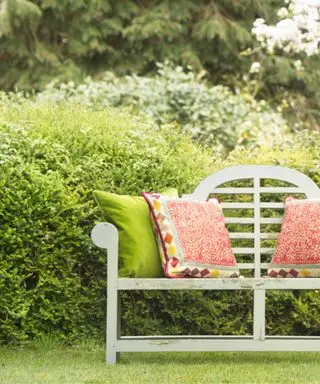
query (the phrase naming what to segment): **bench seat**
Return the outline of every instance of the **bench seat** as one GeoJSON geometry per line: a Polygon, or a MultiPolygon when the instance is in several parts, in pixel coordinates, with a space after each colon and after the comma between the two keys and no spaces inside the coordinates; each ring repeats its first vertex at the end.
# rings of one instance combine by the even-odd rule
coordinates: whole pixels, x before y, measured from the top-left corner
{"type": "Polygon", "coordinates": [[[177,279],[159,278],[154,278],[150,279],[144,278],[117,278],[117,290],[184,290],[188,289],[193,290],[236,290],[240,289],[253,290],[282,290],[320,289],[320,278],[271,278],[267,277],[257,278],[247,278],[242,277],[238,278],[207,278],[203,279],[195,278],[181,278],[177,279]]]}

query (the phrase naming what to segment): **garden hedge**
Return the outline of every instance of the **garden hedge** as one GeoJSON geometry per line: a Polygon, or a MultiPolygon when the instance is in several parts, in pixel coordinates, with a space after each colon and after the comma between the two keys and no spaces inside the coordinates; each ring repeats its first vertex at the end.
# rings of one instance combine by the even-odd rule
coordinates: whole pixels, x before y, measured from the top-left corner
{"type": "Polygon", "coordinates": [[[95,222],[102,219],[91,194],[95,188],[122,194],[139,194],[143,190],[157,190],[166,187],[177,187],[182,194],[194,186],[204,175],[208,174],[212,159],[206,151],[198,147],[172,127],[166,126],[160,128],[150,121],[119,110],[91,111],[84,107],[67,104],[49,104],[35,105],[29,101],[3,100],[0,104],[0,306],[0,342],[5,343],[28,340],[49,332],[59,337],[74,341],[86,337],[103,338],[106,276],[106,254],[93,246],[89,235],[95,222]]]}
{"type": "MultiPolygon", "coordinates": [[[[0,105],[0,343],[27,342],[47,334],[72,343],[88,338],[104,340],[105,318],[106,254],[93,246],[89,236],[94,223],[103,219],[93,201],[92,190],[100,189],[122,194],[138,194],[143,190],[157,190],[169,187],[177,187],[180,193],[189,192],[208,174],[227,165],[251,163],[278,164],[300,169],[320,184],[319,165],[319,135],[291,138],[289,142],[274,148],[263,147],[253,151],[236,150],[224,161],[217,152],[214,157],[181,134],[177,126],[167,125],[160,128],[151,121],[123,110],[107,109],[103,111],[94,111],[86,107],[67,103],[49,103],[35,104],[29,101],[2,99],[0,105]]],[[[248,292],[127,292],[122,295],[124,314],[122,323],[125,334],[212,333],[246,333],[252,331],[252,294],[248,292]]],[[[267,326],[271,333],[294,334],[320,334],[319,292],[282,292],[270,295],[267,308],[268,318],[267,326]]]]}

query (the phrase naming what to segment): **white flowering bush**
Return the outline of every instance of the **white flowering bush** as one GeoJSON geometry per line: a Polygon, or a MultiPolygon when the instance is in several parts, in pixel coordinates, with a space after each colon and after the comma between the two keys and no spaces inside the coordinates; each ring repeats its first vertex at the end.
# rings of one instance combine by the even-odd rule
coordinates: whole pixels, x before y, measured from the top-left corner
{"type": "Polygon", "coordinates": [[[288,129],[286,122],[279,113],[275,111],[264,101],[257,101],[248,94],[241,93],[233,94],[228,87],[220,86],[210,86],[199,79],[195,73],[190,70],[184,71],[182,67],[172,68],[168,64],[159,66],[158,74],[152,78],[133,75],[120,78],[109,72],[99,82],[88,78],[85,83],[78,85],[72,83],[62,84],[52,83],[41,93],[37,97],[37,102],[70,100],[95,108],[126,106],[152,117],[159,124],[175,122],[180,124],[184,132],[191,134],[193,138],[208,146],[218,146],[222,149],[231,150],[238,144],[253,146],[276,141],[286,133],[288,129]]]}
{"type": "Polygon", "coordinates": [[[274,53],[277,48],[285,53],[304,54],[308,56],[319,55],[320,39],[320,0],[289,0],[286,7],[282,7],[277,13],[279,20],[275,25],[267,25],[264,19],[260,18],[255,21],[252,31],[258,41],[265,50],[270,53],[274,53]]]}
{"type": "Polygon", "coordinates": [[[253,62],[251,65],[249,72],[251,74],[259,73],[260,72],[261,64],[262,63],[257,62],[253,62]]]}
{"type": "Polygon", "coordinates": [[[275,9],[274,20],[276,20],[273,24],[261,18],[256,19],[253,25],[252,33],[256,40],[253,46],[241,53],[252,57],[251,67],[249,67],[248,74],[243,76],[247,88],[252,95],[275,100],[275,104],[284,106],[282,113],[292,126],[298,129],[312,129],[319,130],[320,124],[319,114],[320,102],[319,94],[320,78],[320,0],[285,0],[285,6],[279,9],[275,9]]]}

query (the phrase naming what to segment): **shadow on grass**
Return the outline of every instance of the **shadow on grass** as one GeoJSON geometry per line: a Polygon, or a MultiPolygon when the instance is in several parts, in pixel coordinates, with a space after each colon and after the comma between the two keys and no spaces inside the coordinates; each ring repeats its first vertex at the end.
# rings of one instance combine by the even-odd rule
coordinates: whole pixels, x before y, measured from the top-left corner
{"type": "Polygon", "coordinates": [[[302,365],[309,363],[314,363],[318,364],[320,360],[320,352],[227,352],[223,353],[219,352],[185,352],[167,352],[165,353],[159,352],[153,353],[122,353],[119,363],[122,364],[135,364],[139,363],[144,364],[166,365],[170,363],[190,366],[195,365],[218,364],[230,366],[232,364],[240,365],[247,364],[285,364],[283,363],[302,365]]]}

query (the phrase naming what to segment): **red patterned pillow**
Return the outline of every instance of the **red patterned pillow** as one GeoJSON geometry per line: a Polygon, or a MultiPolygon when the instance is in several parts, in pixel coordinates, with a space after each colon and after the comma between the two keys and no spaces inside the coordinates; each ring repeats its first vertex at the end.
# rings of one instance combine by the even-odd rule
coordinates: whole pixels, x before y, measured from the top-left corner
{"type": "Polygon", "coordinates": [[[278,240],[275,253],[268,271],[268,277],[320,277],[320,199],[310,200],[298,200],[293,197],[288,197],[285,202],[285,212],[282,226],[278,240]]]}
{"type": "Polygon", "coordinates": [[[165,197],[158,194],[142,193],[143,196],[148,203],[159,247],[164,272],[167,277],[240,277],[234,254],[231,248],[231,244],[228,232],[225,226],[221,205],[217,199],[211,199],[207,202],[165,197]]]}

